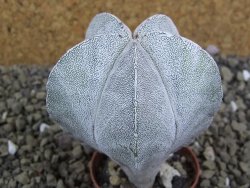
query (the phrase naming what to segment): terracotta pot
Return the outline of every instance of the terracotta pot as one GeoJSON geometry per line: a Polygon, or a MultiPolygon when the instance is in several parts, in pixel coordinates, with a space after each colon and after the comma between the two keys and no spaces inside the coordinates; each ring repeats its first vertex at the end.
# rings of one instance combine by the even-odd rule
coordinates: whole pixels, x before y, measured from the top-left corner
{"type": "MultiPolygon", "coordinates": [[[[191,188],[196,188],[201,172],[199,163],[197,158],[194,152],[188,147],[184,147],[178,151],[176,152],[184,156],[192,161],[192,164],[194,172],[195,173],[193,177],[192,184],[190,187],[191,188]]],[[[94,152],[90,161],[88,165],[89,166],[90,174],[90,175],[94,188],[101,188],[101,187],[98,182],[96,176],[97,178],[97,170],[102,161],[102,160],[106,158],[106,155],[103,154],[98,152],[94,152]]]]}

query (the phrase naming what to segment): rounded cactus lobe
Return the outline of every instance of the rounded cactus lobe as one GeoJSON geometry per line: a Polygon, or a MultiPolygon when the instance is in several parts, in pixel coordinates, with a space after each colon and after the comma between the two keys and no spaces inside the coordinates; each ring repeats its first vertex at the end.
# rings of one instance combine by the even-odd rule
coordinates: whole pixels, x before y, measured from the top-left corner
{"type": "Polygon", "coordinates": [[[137,114],[138,120],[138,145],[142,145],[139,149],[143,156],[143,158],[141,158],[141,162],[146,166],[150,166],[149,164],[155,165],[155,161],[165,158],[169,153],[166,151],[169,151],[174,141],[176,133],[176,128],[174,115],[167,89],[164,85],[159,71],[152,60],[147,52],[143,49],[139,43],[137,45],[137,55],[136,53],[138,64],[138,86],[137,90],[138,106],[137,114]],[[144,156],[151,156],[147,157],[144,156]]]}
{"type": "Polygon", "coordinates": [[[111,35],[119,33],[119,36],[122,37],[131,38],[131,32],[130,30],[123,22],[113,15],[108,13],[100,13],[95,16],[90,23],[88,29],[87,29],[85,38],[87,39],[92,38],[96,36],[111,35]]]}
{"type": "Polygon", "coordinates": [[[133,139],[133,133],[134,115],[133,110],[134,106],[133,102],[134,90],[134,80],[133,57],[133,47],[132,43],[129,43],[123,52],[119,57],[115,63],[108,77],[105,85],[102,92],[100,100],[97,107],[96,114],[94,129],[95,139],[97,143],[99,150],[103,152],[109,156],[117,161],[122,162],[126,164],[133,163],[131,152],[129,148],[129,144],[133,139]]]}
{"type": "Polygon", "coordinates": [[[149,34],[152,33],[165,33],[165,34],[170,36],[174,35],[179,36],[179,33],[175,25],[171,19],[168,16],[160,14],[157,14],[148,18],[139,25],[134,32],[133,36],[138,36],[139,38],[143,38],[144,36],[149,34]]]}
{"type": "Polygon", "coordinates": [[[120,38],[118,32],[117,35],[96,37],[87,40],[77,45],[68,51],[59,61],[50,73],[47,85],[47,108],[49,113],[52,118],[59,122],[62,127],[73,134],[76,137],[82,140],[93,147],[96,145],[93,139],[93,128],[96,105],[104,85],[111,69],[114,63],[129,41],[129,38],[120,38]]]}
{"type": "Polygon", "coordinates": [[[158,71],[149,56],[137,41],[131,41],[116,62],[111,72],[104,88],[98,108],[95,121],[95,138],[99,149],[106,154],[119,163],[128,168],[135,174],[140,172],[155,169],[159,164],[165,160],[167,153],[174,141],[176,128],[173,114],[166,88],[165,88],[158,71]]]}
{"type": "Polygon", "coordinates": [[[171,104],[174,112],[177,128],[177,132],[175,144],[171,149],[173,151],[182,146],[187,144],[202,131],[206,129],[211,124],[214,114],[219,108],[222,98],[221,80],[218,68],[213,59],[202,49],[196,44],[180,36],[170,36],[163,34],[151,33],[140,40],[140,43],[150,56],[158,68],[164,84],[168,91],[171,104]]]}

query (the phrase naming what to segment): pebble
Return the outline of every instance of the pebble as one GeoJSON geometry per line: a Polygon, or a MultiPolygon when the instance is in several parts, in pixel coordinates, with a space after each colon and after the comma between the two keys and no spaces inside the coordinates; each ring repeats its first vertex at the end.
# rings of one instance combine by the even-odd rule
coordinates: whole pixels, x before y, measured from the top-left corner
{"type": "MultiPolygon", "coordinates": [[[[237,152],[238,148],[237,144],[232,140],[229,142],[228,141],[229,145],[228,143],[229,147],[229,153],[232,157],[235,156],[236,152],[237,152]]],[[[235,163],[238,163],[236,161],[237,160],[233,160],[236,158],[233,158],[232,162],[234,162],[235,161],[235,163]]]]}
{"type": "Polygon", "coordinates": [[[204,153],[203,152],[204,157],[208,160],[213,161],[215,160],[215,154],[213,148],[214,147],[209,146],[207,148],[206,146],[204,153]]]}
{"type": "Polygon", "coordinates": [[[210,170],[214,170],[216,167],[215,162],[210,160],[206,160],[206,161],[202,163],[202,167],[203,165],[205,169],[206,168],[210,170]]]}
{"type": "Polygon", "coordinates": [[[228,165],[228,167],[236,178],[241,176],[242,175],[241,171],[237,169],[233,166],[232,165],[228,165]]]}
{"type": "Polygon", "coordinates": [[[228,176],[226,172],[221,170],[220,172],[220,176],[227,178],[226,177],[228,176]]]}
{"type": "Polygon", "coordinates": [[[9,154],[8,151],[8,146],[6,144],[2,144],[1,142],[0,147],[0,157],[3,157],[9,154]]]}
{"type": "Polygon", "coordinates": [[[17,187],[17,183],[16,180],[12,179],[10,179],[10,181],[8,183],[8,188],[16,188],[17,187]]]}
{"type": "Polygon", "coordinates": [[[49,139],[45,137],[45,138],[42,139],[40,143],[40,147],[42,147],[46,145],[49,141],[49,139]]]}
{"type": "Polygon", "coordinates": [[[202,171],[202,177],[206,179],[210,179],[215,173],[215,171],[213,170],[206,170],[202,171]]]}
{"type": "Polygon", "coordinates": [[[236,101],[231,101],[230,103],[232,111],[232,112],[236,112],[238,108],[236,103],[234,102],[236,101]]]}
{"type": "Polygon", "coordinates": [[[230,186],[230,180],[227,176],[225,179],[225,186],[228,187],[230,186]]]}
{"type": "Polygon", "coordinates": [[[233,76],[233,74],[229,68],[225,66],[222,66],[221,69],[222,77],[224,81],[229,82],[232,80],[233,76]]]}
{"type": "Polygon", "coordinates": [[[242,172],[248,174],[246,175],[250,175],[250,164],[248,163],[243,162],[239,162],[239,166],[242,172]]]}
{"type": "Polygon", "coordinates": [[[110,160],[108,162],[108,173],[111,175],[118,175],[119,173],[117,169],[117,165],[118,166],[114,161],[110,160]]]}
{"type": "Polygon", "coordinates": [[[249,178],[245,175],[240,176],[236,177],[236,182],[240,185],[242,186],[249,183],[249,178]]]}
{"type": "Polygon", "coordinates": [[[239,71],[238,73],[237,71],[237,76],[236,76],[238,81],[240,81],[240,82],[244,80],[243,73],[239,71]]]}
{"type": "Polygon", "coordinates": [[[229,162],[231,157],[230,156],[227,152],[222,150],[223,151],[221,151],[218,153],[220,157],[223,162],[224,163],[228,163],[229,162]]]}
{"type": "Polygon", "coordinates": [[[11,175],[9,171],[5,170],[4,169],[3,174],[2,176],[5,177],[10,177],[11,175]]]}
{"type": "Polygon", "coordinates": [[[90,177],[89,174],[85,174],[83,179],[84,179],[85,182],[89,182],[90,181],[90,177]]]}
{"type": "Polygon", "coordinates": [[[8,112],[6,111],[2,113],[1,121],[2,120],[4,123],[6,121],[8,114],[8,112]]]}
{"type": "Polygon", "coordinates": [[[243,70],[243,77],[245,81],[248,81],[250,78],[250,72],[247,70],[243,70]]]}
{"type": "Polygon", "coordinates": [[[47,174],[46,177],[46,181],[48,186],[56,186],[57,185],[57,181],[54,175],[52,174],[47,174]]]}
{"type": "Polygon", "coordinates": [[[6,106],[4,101],[0,101],[0,113],[1,113],[6,110],[6,106]]]}
{"type": "Polygon", "coordinates": [[[174,168],[167,163],[163,163],[160,168],[160,172],[159,172],[162,182],[165,187],[172,187],[172,181],[175,175],[176,176],[181,176],[181,174],[174,168]]]}
{"type": "Polygon", "coordinates": [[[206,50],[209,54],[214,55],[218,54],[220,51],[218,47],[214,45],[208,45],[206,49],[206,50]]]}
{"type": "Polygon", "coordinates": [[[36,98],[39,99],[43,99],[44,100],[46,96],[46,93],[44,92],[39,92],[36,94],[36,98]]]}
{"type": "Polygon", "coordinates": [[[225,162],[221,162],[223,161],[219,158],[216,158],[216,164],[218,164],[219,169],[223,171],[227,170],[226,169],[226,163],[225,162]]]}
{"type": "Polygon", "coordinates": [[[72,145],[72,136],[70,134],[64,133],[62,133],[56,136],[56,141],[59,147],[65,150],[71,149],[72,145]]]}
{"type": "Polygon", "coordinates": [[[245,110],[246,109],[246,105],[244,103],[243,99],[241,97],[237,97],[236,103],[239,109],[245,110]]]}
{"type": "Polygon", "coordinates": [[[32,118],[36,121],[37,121],[41,120],[42,116],[41,116],[40,112],[38,113],[34,113],[32,114],[32,118]]]}
{"type": "Polygon", "coordinates": [[[15,122],[16,129],[19,131],[23,131],[25,128],[26,123],[24,119],[22,117],[18,117],[15,122]]]}
{"type": "Polygon", "coordinates": [[[218,187],[225,187],[225,180],[226,182],[225,178],[221,177],[218,177],[218,187]]]}
{"type": "Polygon", "coordinates": [[[40,133],[43,133],[45,130],[50,128],[50,126],[49,125],[45,123],[41,123],[39,129],[40,133]]]}
{"type": "Polygon", "coordinates": [[[246,122],[246,115],[244,111],[242,110],[240,110],[237,115],[238,115],[239,121],[242,122],[246,122]]]}
{"type": "Polygon", "coordinates": [[[4,184],[4,178],[0,178],[0,186],[3,186],[4,184]]]}
{"type": "Polygon", "coordinates": [[[120,180],[119,176],[115,175],[111,175],[109,179],[110,184],[114,186],[119,186],[121,183],[121,178],[120,180]]]}
{"type": "Polygon", "coordinates": [[[246,184],[239,187],[240,188],[249,188],[250,187],[250,183],[248,183],[246,184]]]}
{"type": "Polygon", "coordinates": [[[27,165],[31,163],[31,161],[30,160],[26,158],[22,158],[20,162],[22,166],[23,165],[27,165]]]}
{"type": "Polygon", "coordinates": [[[71,171],[78,174],[84,171],[85,170],[85,166],[83,161],[82,160],[78,160],[80,161],[77,161],[70,165],[69,168],[71,171]]]}
{"type": "Polygon", "coordinates": [[[16,141],[17,145],[23,145],[25,142],[24,135],[18,135],[16,141]]]}
{"type": "Polygon", "coordinates": [[[14,99],[13,102],[11,105],[11,109],[13,113],[17,115],[21,113],[22,109],[22,107],[21,103],[14,102],[14,99]]]}
{"type": "Polygon", "coordinates": [[[15,177],[15,180],[24,185],[29,183],[30,181],[30,179],[27,173],[28,172],[23,172],[21,173],[15,177]]]}
{"type": "Polygon", "coordinates": [[[33,112],[34,110],[34,106],[30,105],[27,105],[24,107],[26,112],[33,112]]]}
{"type": "Polygon", "coordinates": [[[15,118],[11,117],[7,117],[6,122],[9,124],[15,125],[15,118]]]}
{"type": "Polygon", "coordinates": [[[234,120],[233,120],[231,124],[233,130],[239,133],[240,134],[241,134],[247,130],[247,126],[243,123],[240,123],[234,120]]]}
{"type": "Polygon", "coordinates": [[[228,63],[230,67],[234,68],[239,64],[239,60],[236,58],[228,58],[228,63]]]}
{"type": "Polygon", "coordinates": [[[61,134],[62,128],[58,125],[57,124],[49,126],[49,130],[48,131],[52,133],[56,133],[60,132],[61,134]]]}
{"type": "Polygon", "coordinates": [[[33,188],[33,185],[28,184],[23,186],[21,187],[23,188],[33,188]]]}
{"type": "Polygon", "coordinates": [[[11,155],[15,155],[15,154],[17,151],[17,145],[16,145],[10,140],[8,140],[8,153],[11,155]]]}
{"type": "Polygon", "coordinates": [[[202,187],[206,188],[211,187],[210,181],[207,179],[205,179],[201,181],[200,186],[201,187],[202,187]]]}
{"type": "Polygon", "coordinates": [[[15,130],[15,126],[12,125],[14,124],[10,124],[9,123],[5,124],[3,128],[4,128],[4,130],[8,133],[10,133],[15,130]]]}
{"type": "Polygon", "coordinates": [[[57,183],[56,188],[65,188],[64,184],[62,179],[59,179],[57,183]]]}
{"type": "Polygon", "coordinates": [[[65,162],[61,162],[59,165],[59,170],[58,171],[61,177],[67,178],[68,174],[68,169],[67,171],[68,167],[68,166],[65,162]]]}
{"type": "Polygon", "coordinates": [[[37,176],[33,179],[35,179],[35,182],[39,184],[41,181],[41,177],[37,176]]]}
{"type": "Polygon", "coordinates": [[[46,149],[44,152],[44,156],[46,160],[50,160],[52,155],[52,153],[51,149],[46,149]]]}
{"type": "Polygon", "coordinates": [[[178,161],[174,162],[173,163],[173,167],[183,176],[187,176],[187,172],[186,171],[183,167],[182,163],[178,161]]]}
{"type": "Polygon", "coordinates": [[[81,145],[78,145],[74,147],[72,153],[73,157],[76,158],[80,158],[82,156],[83,152],[81,145]]]}
{"type": "Polygon", "coordinates": [[[33,146],[34,145],[37,143],[37,139],[35,139],[33,135],[26,135],[26,141],[25,139],[26,144],[29,144],[33,146]]]}
{"type": "Polygon", "coordinates": [[[56,163],[58,162],[59,158],[59,156],[55,154],[52,156],[51,163],[57,164],[56,163]]]}

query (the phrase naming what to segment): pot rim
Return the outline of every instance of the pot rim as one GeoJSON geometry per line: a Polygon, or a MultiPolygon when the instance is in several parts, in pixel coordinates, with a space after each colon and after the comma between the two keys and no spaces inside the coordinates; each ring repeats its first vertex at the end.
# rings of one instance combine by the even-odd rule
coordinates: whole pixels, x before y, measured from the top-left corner
{"type": "MultiPolygon", "coordinates": [[[[191,159],[193,168],[194,170],[194,175],[192,183],[190,187],[191,188],[196,188],[197,185],[200,177],[201,173],[200,165],[197,157],[196,156],[196,155],[190,147],[184,147],[177,151],[177,152],[191,159]]],[[[92,156],[90,161],[88,165],[90,173],[90,177],[93,184],[94,188],[101,188],[97,181],[96,176],[96,167],[97,161],[103,160],[101,159],[105,156],[107,155],[95,151],[92,156]]]]}

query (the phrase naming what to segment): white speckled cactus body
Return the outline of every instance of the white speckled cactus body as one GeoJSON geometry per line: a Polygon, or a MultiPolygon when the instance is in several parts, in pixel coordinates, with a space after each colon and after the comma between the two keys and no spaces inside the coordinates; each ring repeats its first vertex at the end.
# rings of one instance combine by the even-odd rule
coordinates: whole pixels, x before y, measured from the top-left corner
{"type": "Polygon", "coordinates": [[[180,36],[171,19],[164,15],[156,15],[149,18],[139,25],[133,34],[119,19],[109,13],[103,13],[95,16],[88,28],[85,40],[71,49],[60,59],[51,72],[47,84],[47,106],[50,116],[58,122],[65,129],[81,140],[86,144],[107,155],[119,164],[128,176],[130,181],[140,188],[146,188],[151,187],[162,163],[167,159],[170,154],[182,146],[187,144],[202,131],[207,129],[220,105],[222,97],[221,81],[218,68],[213,60],[201,47],[189,40],[180,36]]]}

